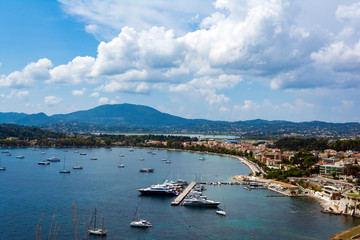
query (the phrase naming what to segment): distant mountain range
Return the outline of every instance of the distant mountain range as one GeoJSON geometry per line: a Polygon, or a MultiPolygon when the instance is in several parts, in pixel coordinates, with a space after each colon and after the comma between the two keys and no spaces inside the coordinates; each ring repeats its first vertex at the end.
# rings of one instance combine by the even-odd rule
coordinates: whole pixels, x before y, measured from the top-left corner
{"type": "Polygon", "coordinates": [[[202,119],[188,119],[163,113],[153,108],[147,106],[128,104],[115,104],[113,105],[103,105],[87,110],[74,112],[67,114],[59,114],[48,116],[43,113],[33,114],[17,113],[13,112],[7,113],[0,113],[0,123],[12,123],[20,125],[41,127],[47,129],[64,132],[90,132],[101,131],[114,132],[118,131],[123,132],[127,131],[140,132],[157,132],[170,133],[179,132],[183,133],[228,134],[241,135],[257,137],[275,136],[298,135],[307,135],[328,137],[332,136],[341,137],[360,137],[360,123],[330,123],[317,121],[296,123],[288,121],[270,121],[258,119],[254,120],[230,122],[226,121],[213,121],[202,119]]]}

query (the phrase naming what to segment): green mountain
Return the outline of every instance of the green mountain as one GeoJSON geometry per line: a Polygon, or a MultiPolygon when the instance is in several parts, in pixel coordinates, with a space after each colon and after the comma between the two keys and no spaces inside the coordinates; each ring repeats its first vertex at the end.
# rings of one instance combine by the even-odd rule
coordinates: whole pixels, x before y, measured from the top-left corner
{"type": "Polygon", "coordinates": [[[128,131],[141,132],[160,132],[165,133],[169,132],[188,133],[221,134],[228,134],[250,136],[256,138],[265,138],[269,136],[281,136],[294,135],[303,136],[342,137],[349,137],[360,138],[360,123],[331,123],[316,121],[299,123],[287,121],[270,121],[259,119],[252,120],[231,122],[225,121],[213,121],[202,119],[188,119],[163,113],[153,108],[146,106],[130,104],[115,104],[113,105],[103,105],[87,110],[74,112],[67,114],[59,114],[48,116],[43,113],[34,114],[16,113],[0,113],[0,123],[11,123],[28,126],[35,126],[62,132],[86,132],[103,131],[112,132],[117,131],[124,132],[128,131]]]}

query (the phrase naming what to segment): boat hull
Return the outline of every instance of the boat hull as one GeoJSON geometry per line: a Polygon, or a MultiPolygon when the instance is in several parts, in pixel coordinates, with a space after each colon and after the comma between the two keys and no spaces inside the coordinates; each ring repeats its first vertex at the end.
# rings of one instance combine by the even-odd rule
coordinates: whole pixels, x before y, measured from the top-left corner
{"type": "Polygon", "coordinates": [[[156,191],[146,190],[138,189],[138,190],[142,195],[151,196],[167,196],[172,197],[177,195],[176,192],[170,191],[156,191]]]}

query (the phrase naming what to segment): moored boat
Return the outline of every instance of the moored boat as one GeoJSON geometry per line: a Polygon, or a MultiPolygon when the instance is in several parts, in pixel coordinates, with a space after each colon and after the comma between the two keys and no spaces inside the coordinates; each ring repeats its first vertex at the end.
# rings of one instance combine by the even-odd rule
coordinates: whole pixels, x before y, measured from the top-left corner
{"type": "Polygon", "coordinates": [[[57,157],[50,157],[52,158],[47,158],[47,161],[54,162],[60,162],[60,159],[57,157]]]}
{"type": "Polygon", "coordinates": [[[50,162],[48,161],[42,161],[38,162],[38,165],[50,165],[50,162]]]}

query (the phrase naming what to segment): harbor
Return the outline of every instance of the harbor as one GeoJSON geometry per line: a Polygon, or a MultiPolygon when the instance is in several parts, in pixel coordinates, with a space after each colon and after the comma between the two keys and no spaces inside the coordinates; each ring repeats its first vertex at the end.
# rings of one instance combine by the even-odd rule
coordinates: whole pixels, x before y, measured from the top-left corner
{"type": "MultiPolygon", "coordinates": [[[[57,211],[53,224],[61,225],[58,239],[74,239],[74,230],[72,210],[73,201],[75,200],[78,217],[88,219],[90,210],[97,208],[99,225],[105,217],[104,226],[108,239],[173,239],[190,239],[195,236],[199,239],[221,239],[225,225],[229,230],[226,239],[248,239],[253,235],[258,239],[266,239],[269,234],[279,239],[288,239],[291,231],[291,239],[300,239],[304,236],[326,239],[332,235],[358,224],[360,222],[340,222],[343,216],[331,216],[320,213],[321,208],[315,199],[307,198],[265,197],[273,193],[266,189],[248,191],[243,188],[257,179],[250,179],[241,183],[230,180],[231,176],[247,175],[250,169],[233,158],[214,155],[205,155],[206,161],[198,160],[203,154],[183,152],[152,150],[157,155],[147,154],[148,149],[130,149],[121,148],[75,149],[64,153],[62,149],[48,148],[35,151],[23,148],[11,149],[12,156],[2,156],[2,164],[8,168],[0,173],[0,189],[5,193],[0,200],[0,205],[5,207],[0,218],[0,226],[7,230],[2,233],[3,239],[21,239],[33,232],[43,212],[42,230],[44,235],[50,229],[53,213],[57,211]],[[170,206],[176,197],[143,196],[138,190],[154,185],[163,184],[165,180],[181,178],[190,182],[201,183],[207,189],[202,194],[215,202],[221,202],[218,206],[222,208],[225,202],[227,217],[218,215],[215,208],[203,208],[184,206],[170,206]],[[140,217],[149,221],[154,227],[146,230],[130,228],[130,223],[138,206],[138,198],[140,198],[140,217]],[[63,159],[66,155],[66,166],[72,168],[75,164],[83,166],[83,170],[72,170],[70,174],[59,174],[59,170],[63,168],[63,159]],[[44,158],[59,157],[61,161],[45,166],[37,165],[44,158]],[[150,167],[156,170],[152,173],[140,173],[139,168],[150,167]],[[172,164],[165,164],[161,158],[171,159],[172,164]],[[145,161],[138,161],[142,150],[145,161]],[[294,222],[294,227],[286,224],[289,219],[294,222]],[[99,159],[93,162],[88,156],[95,156],[99,159]],[[26,157],[22,160],[15,157],[21,154],[26,157]],[[125,164],[125,168],[118,168],[119,163],[125,164]],[[309,223],[316,220],[316,226],[309,223]],[[80,151],[88,155],[79,155],[80,151]],[[290,212],[296,210],[296,214],[290,212]]],[[[79,233],[83,229],[82,220],[79,220],[79,233]]]]}

